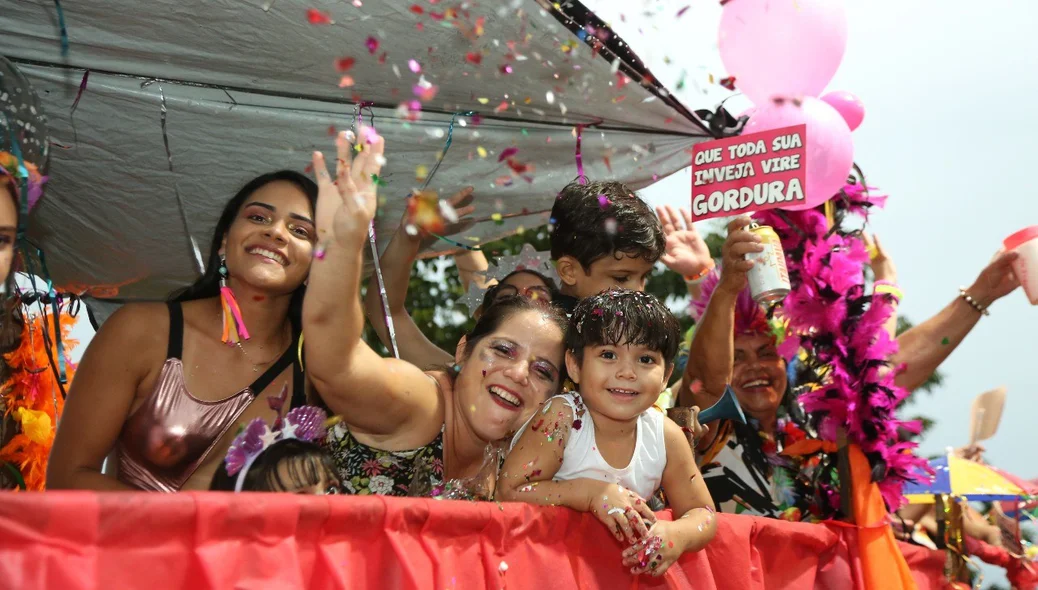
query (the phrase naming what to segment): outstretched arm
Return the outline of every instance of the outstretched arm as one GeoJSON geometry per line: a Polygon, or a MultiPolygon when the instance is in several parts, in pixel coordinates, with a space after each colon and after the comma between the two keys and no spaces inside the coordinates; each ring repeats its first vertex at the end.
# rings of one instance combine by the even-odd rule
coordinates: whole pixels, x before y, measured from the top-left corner
{"type": "Polygon", "coordinates": [[[892,259],[883,247],[878,237],[874,233],[871,237],[863,231],[862,236],[865,242],[870,258],[870,263],[876,284],[873,291],[882,292],[885,288],[887,293],[894,295],[894,309],[883,328],[891,339],[895,339],[898,321],[897,307],[900,303],[900,294],[894,292],[898,291],[897,282],[897,272],[896,267],[892,259]]]}
{"type": "Polygon", "coordinates": [[[337,137],[338,157],[335,182],[330,177],[322,154],[314,153],[314,165],[319,187],[316,219],[319,248],[324,248],[312,264],[303,312],[307,372],[322,399],[351,426],[372,434],[392,434],[409,424],[414,424],[436,414],[440,402],[434,382],[412,364],[396,359],[383,359],[366,345],[361,338],[364,320],[359,292],[364,246],[377,204],[375,179],[383,160],[383,139],[368,128],[362,128],[358,140],[362,150],[354,163],[351,149],[344,132],[337,137]]]}
{"type": "MultiPolygon", "coordinates": [[[[903,366],[903,370],[895,378],[896,384],[909,390],[914,390],[923,384],[962,341],[978,322],[983,314],[959,296],[936,315],[903,333],[898,339],[899,350],[891,359],[891,365],[896,368],[903,366]]],[[[1000,253],[980,274],[975,282],[966,291],[984,310],[994,302],[1013,291],[1019,284],[1012,271],[1011,264],[1017,257],[1017,253],[1000,253]]]]}
{"type": "Polygon", "coordinates": [[[716,534],[716,520],[713,508],[713,501],[695,462],[691,449],[681,428],[669,418],[665,418],[664,428],[667,462],[663,475],[662,485],[674,515],[674,520],[670,522],[662,521],[656,523],[649,532],[648,537],[623,552],[623,565],[631,567],[634,574],[650,573],[655,576],[661,575],[686,552],[698,551],[707,545],[716,534]]]}
{"type": "Polygon", "coordinates": [[[709,407],[722,396],[731,378],[734,360],[734,318],[736,302],[739,293],[747,284],[746,274],[754,263],[745,259],[746,254],[763,250],[759,237],[745,229],[750,222],[750,218],[743,216],[732,221],[728,227],[729,234],[723,248],[723,258],[720,281],[695,329],[679,397],[681,405],[696,405],[702,408],[709,407]],[[703,382],[703,392],[693,396],[690,385],[698,378],[703,382]]]}
{"type": "MultiPolygon", "coordinates": [[[[424,369],[450,364],[455,357],[432,343],[418,327],[405,307],[412,266],[417,258],[421,244],[421,234],[410,235],[407,230],[408,221],[406,217],[380,257],[380,262],[390,316],[393,321],[400,358],[424,369]]],[[[364,303],[365,311],[374,330],[382,343],[388,347],[390,343],[383,305],[377,283],[373,280],[369,284],[364,303]]],[[[448,202],[455,207],[472,195],[472,187],[457,192],[448,202]]],[[[471,213],[474,207],[466,206],[456,210],[459,217],[471,213]]]]}

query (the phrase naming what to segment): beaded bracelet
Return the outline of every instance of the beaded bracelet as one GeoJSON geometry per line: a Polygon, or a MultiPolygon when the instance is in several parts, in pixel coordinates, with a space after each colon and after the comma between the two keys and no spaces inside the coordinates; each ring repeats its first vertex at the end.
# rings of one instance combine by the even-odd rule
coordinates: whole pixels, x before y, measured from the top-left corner
{"type": "Polygon", "coordinates": [[[967,292],[965,288],[959,287],[960,298],[964,300],[979,313],[985,316],[991,316],[986,306],[983,306],[978,302],[967,292]]]}

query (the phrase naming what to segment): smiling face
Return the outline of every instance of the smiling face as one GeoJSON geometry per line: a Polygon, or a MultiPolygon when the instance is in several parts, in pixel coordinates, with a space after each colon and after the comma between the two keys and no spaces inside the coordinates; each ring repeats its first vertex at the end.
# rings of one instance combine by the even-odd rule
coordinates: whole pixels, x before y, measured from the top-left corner
{"type": "Polygon", "coordinates": [[[228,273],[233,280],[246,283],[256,289],[269,291],[276,295],[294,292],[305,280],[312,260],[315,232],[312,207],[305,193],[293,183],[279,180],[266,184],[247,197],[223,240],[221,254],[225,256],[228,273]]]}
{"type": "Polygon", "coordinates": [[[571,351],[567,352],[566,359],[569,374],[579,387],[580,394],[588,408],[593,412],[620,422],[635,419],[654,404],[665,387],[673,367],[668,368],[661,353],[643,345],[607,345],[589,346],[583,350],[583,359],[579,359],[571,351]]]}
{"type": "Polygon", "coordinates": [[[756,335],[737,335],[735,339],[732,387],[741,406],[746,413],[762,421],[774,419],[787,386],[786,363],[778,354],[772,335],[756,335]]]}
{"type": "Polygon", "coordinates": [[[621,288],[639,292],[644,291],[653,267],[653,263],[641,256],[617,252],[597,259],[586,269],[573,257],[563,256],[557,263],[558,272],[567,293],[579,299],[590,297],[611,288],[621,288]]]}
{"type": "Polygon", "coordinates": [[[17,224],[17,208],[16,201],[7,181],[6,177],[0,177],[0,281],[5,280],[9,273],[13,261],[17,224]]]}
{"type": "Polygon", "coordinates": [[[497,329],[482,337],[473,346],[455,383],[456,405],[478,437],[488,442],[502,439],[513,433],[530,417],[537,406],[558,390],[563,356],[563,333],[561,328],[541,312],[533,309],[522,309],[511,314],[501,322],[497,329]]]}

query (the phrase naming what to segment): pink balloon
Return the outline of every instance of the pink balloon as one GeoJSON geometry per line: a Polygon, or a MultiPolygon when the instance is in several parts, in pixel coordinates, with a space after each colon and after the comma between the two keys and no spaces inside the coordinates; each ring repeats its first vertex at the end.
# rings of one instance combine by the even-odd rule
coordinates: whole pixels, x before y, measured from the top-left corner
{"type": "Polygon", "coordinates": [[[758,105],[766,104],[774,96],[789,97],[818,96],[836,73],[845,51],[847,38],[847,19],[843,0],[730,0],[724,5],[719,32],[719,47],[722,60],[729,74],[735,77],[736,88],[758,105]]]}
{"type": "Polygon", "coordinates": [[[834,108],[817,98],[805,97],[800,107],[789,101],[779,105],[773,103],[758,107],[744,128],[743,135],[784,127],[806,124],[806,175],[805,200],[801,205],[786,207],[792,210],[801,210],[816,207],[836,195],[845,184],[853,163],[853,142],[848,125],[834,108]]]}
{"type": "Polygon", "coordinates": [[[821,100],[827,103],[835,109],[844,119],[851,131],[856,130],[861,124],[865,115],[865,110],[863,102],[856,96],[850,92],[842,91],[834,91],[821,96],[821,100]]]}

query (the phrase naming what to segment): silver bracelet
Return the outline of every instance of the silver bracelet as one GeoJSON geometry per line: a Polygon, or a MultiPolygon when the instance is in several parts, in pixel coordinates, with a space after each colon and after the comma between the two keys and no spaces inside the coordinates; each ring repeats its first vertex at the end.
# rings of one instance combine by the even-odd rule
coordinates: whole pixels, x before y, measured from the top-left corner
{"type": "Polygon", "coordinates": [[[960,297],[979,313],[985,316],[990,316],[988,308],[983,306],[968,293],[965,288],[960,287],[959,291],[960,297]]]}

